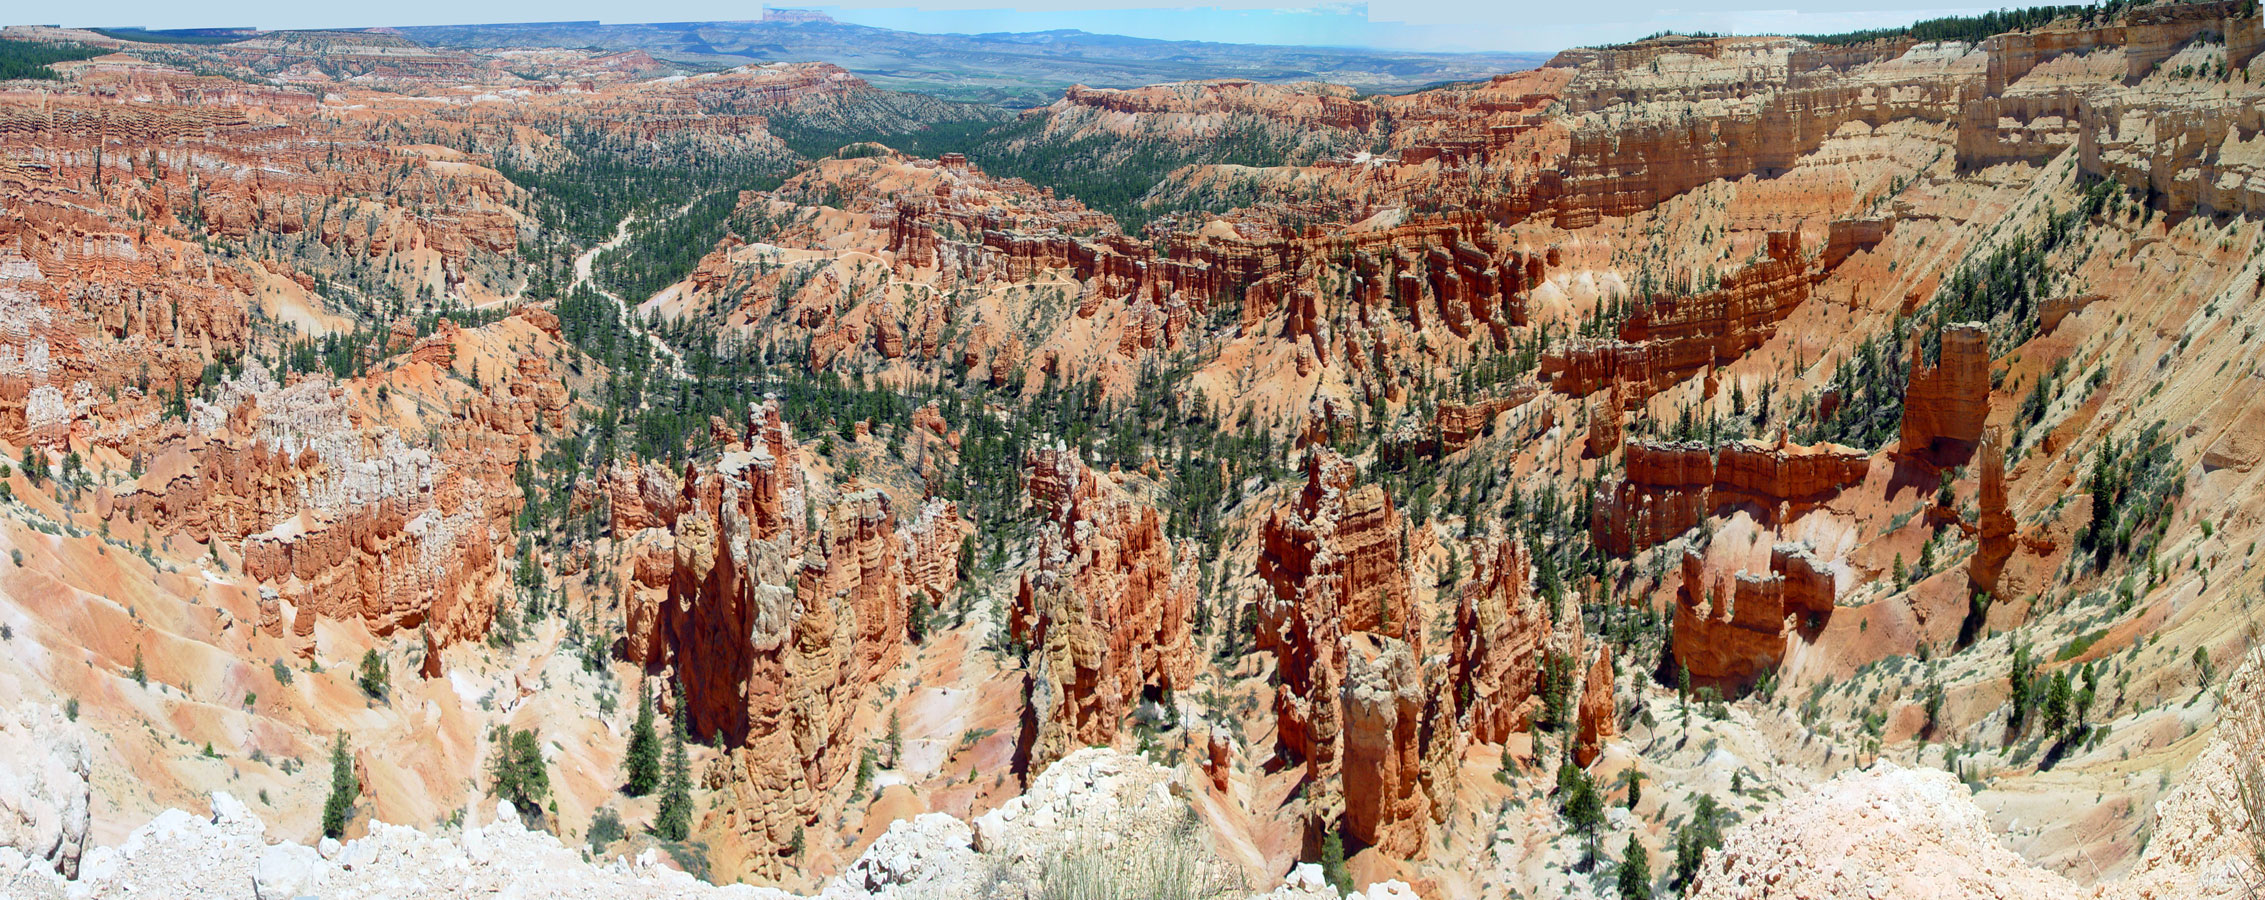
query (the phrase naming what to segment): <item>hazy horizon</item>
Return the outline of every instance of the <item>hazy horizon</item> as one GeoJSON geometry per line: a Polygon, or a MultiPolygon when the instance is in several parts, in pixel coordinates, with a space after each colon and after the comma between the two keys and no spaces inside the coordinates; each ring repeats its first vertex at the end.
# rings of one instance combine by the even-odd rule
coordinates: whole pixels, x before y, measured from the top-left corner
{"type": "MultiPolygon", "coordinates": [[[[1154,6],[1041,2],[1014,8],[942,0],[925,4],[776,4],[780,8],[811,9],[845,23],[932,34],[1032,33],[1063,30],[1161,40],[1433,52],[1545,53],[1572,47],[1630,40],[1661,31],[1767,34],[1823,33],[1900,25],[1931,17],[1982,13],[1986,7],[1939,7],[1926,2],[1823,3],[1801,8],[1773,8],[1764,0],[1697,0],[1693,6],[1663,9],[1617,0],[1579,5],[1529,3],[1483,4],[1466,0],[1416,0],[1379,13],[1363,2],[1296,7],[1249,5],[1154,6]]],[[[356,13],[263,0],[192,6],[131,0],[105,7],[104,21],[29,21],[10,24],[59,24],[71,27],[175,29],[252,27],[264,30],[392,27],[592,21],[613,24],[756,20],[764,9],[698,0],[663,0],[641,4],[636,16],[608,15],[620,7],[593,0],[546,3],[518,0],[453,3],[413,0],[394,5],[390,21],[372,21],[356,13]]]]}

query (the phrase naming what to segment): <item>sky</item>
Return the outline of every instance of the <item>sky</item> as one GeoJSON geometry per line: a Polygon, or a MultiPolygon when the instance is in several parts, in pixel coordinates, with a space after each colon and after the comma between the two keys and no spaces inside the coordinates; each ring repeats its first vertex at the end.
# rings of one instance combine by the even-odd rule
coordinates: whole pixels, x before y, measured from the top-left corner
{"type": "MultiPolygon", "coordinates": [[[[1384,3],[1334,3],[1286,9],[1266,0],[1220,0],[1200,6],[1162,6],[1154,0],[1025,0],[1010,6],[994,0],[832,0],[804,3],[774,0],[771,5],[820,9],[842,21],[914,31],[962,33],[1067,29],[1165,39],[1454,51],[1545,51],[1632,39],[1663,30],[1741,33],[1821,33],[1906,24],[1917,19],[1979,12],[1989,7],[1944,6],[1944,0],[1818,0],[1794,6],[1783,0],[1683,0],[1673,7],[1632,0],[1407,0],[1384,3]]],[[[579,20],[646,22],[754,19],[762,15],[763,3],[728,0],[396,0],[381,4],[308,3],[303,0],[113,0],[94,6],[44,7],[27,15],[24,6],[0,15],[0,24],[49,24],[162,28],[248,26],[270,29],[579,20]]]]}

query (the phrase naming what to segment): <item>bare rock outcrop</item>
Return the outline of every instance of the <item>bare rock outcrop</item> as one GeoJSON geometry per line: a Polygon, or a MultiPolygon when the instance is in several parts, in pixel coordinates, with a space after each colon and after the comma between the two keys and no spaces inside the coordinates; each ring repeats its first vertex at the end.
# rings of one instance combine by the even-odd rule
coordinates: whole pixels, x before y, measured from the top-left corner
{"type": "Polygon", "coordinates": [[[1451,453],[1470,447],[1487,428],[1498,414],[1524,405],[1540,394],[1538,385],[1526,383],[1514,386],[1499,396],[1483,396],[1467,402],[1442,401],[1435,414],[1435,424],[1442,453],[1451,453]]]}
{"type": "Polygon", "coordinates": [[[1463,730],[1473,742],[1499,743],[1526,727],[1533,715],[1530,702],[1539,674],[1542,649],[1552,630],[1549,610],[1531,591],[1531,561],[1522,540],[1496,535],[1473,550],[1474,572],[1461,589],[1448,665],[1451,694],[1460,706],[1463,730]]]}
{"type": "Polygon", "coordinates": [[[2043,870],[2003,844],[1965,786],[1949,773],[1934,769],[1905,769],[1883,760],[1866,769],[1848,771],[1804,794],[1777,801],[1757,816],[1729,830],[1720,849],[1707,853],[1690,896],[1696,900],[1767,900],[1804,897],[1953,898],[1960,900],[2073,900],[2083,894],[2063,877],[2043,870]]]}
{"type": "Polygon", "coordinates": [[[0,771],[0,849],[12,850],[69,878],[77,878],[88,837],[91,765],[89,749],[80,731],[55,707],[26,703],[13,709],[0,708],[0,771]]]}
{"type": "Polygon", "coordinates": [[[1624,414],[1625,402],[1623,390],[1616,382],[1610,390],[1607,402],[1591,405],[1586,438],[1586,451],[1591,458],[1603,458],[1622,446],[1625,433],[1624,414]]]}
{"type": "Polygon", "coordinates": [[[1617,733],[1618,722],[1614,688],[1614,670],[1609,644],[1599,646],[1597,653],[1585,676],[1584,687],[1578,706],[1574,758],[1577,765],[1588,767],[1600,755],[1604,742],[1617,733]]]}
{"type": "Polygon", "coordinates": [[[1348,667],[1342,695],[1344,714],[1343,779],[1346,829],[1362,843],[1391,856],[1408,860],[1422,856],[1432,800],[1423,786],[1422,731],[1426,697],[1420,665],[1405,642],[1368,632],[1356,632],[1345,637],[1344,657],[1348,667]]]}
{"type": "Polygon", "coordinates": [[[1572,145],[1564,163],[1562,194],[1553,200],[1561,227],[1584,228],[1604,216],[1630,215],[1718,178],[1734,179],[1755,172],[1785,171],[1848,123],[1861,122],[1875,127],[1901,118],[1945,122],[1959,116],[1961,101],[1981,82],[1979,66],[1901,77],[1890,70],[1871,77],[1777,82],[1785,88],[1756,91],[1750,87],[1756,66],[1794,68],[1811,45],[1784,37],[1669,38],[1622,47],[1566,52],[1552,65],[1593,61],[1567,93],[1572,145]],[[1671,53],[1721,60],[1671,82],[1646,72],[1648,58],[1671,53]],[[1604,115],[1605,109],[1625,102],[1639,110],[1637,114],[1604,115]]]}
{"type": "MultiPolygon", "coordinates": [[[[1207,832],[1218,826],[1191,817],[1178,772],[1129,754],[1089,747],[1066,756],[1033,780],[1027,792],[970,821],[935,812],[894,821],[844,871],[808,898],[770,887],[709,884],[666,864],[657,850],[599,861],[547,831],[527,828],[507,803],[469,811],[461,831],[442,835],[378,821],[363,838],[313,847],[289,841],[270,843],[267,825],[226,793],[213,793],[209,815],[167,809],[118,845],[90,850],[81,879],[68,885],[70,897],[97,900],[160,896],[191,900],[317,896],[380,896],[402,900],[432,900],[498,894],[555,900],[664,900],[978,900],[1022,896],[1053,867],[1070,858],[1114,873],[1124,884],[1194,886],[1205,896],[1282,900],[1342,900],[1311,865],[1301,866],[1270,893],[1251,894],[1241,869],[1221,856],[1207,832]]],[[[6,869],[10,850],[0,846],[0,888],[33,900],[64,897],[66,885],[57,875],[6,869]]],[[[1355,895],[1363,900],[1414,900],[1402,882],[1384,880],[1355,895]]]]}
{"type": "MultiPolygon", "coordinates": [[[[512,483],[540,432],[566,426],[567,391],[547,362],[559,325],[551,312],[529,309],[475,331],[460,330],[448,321],[415,345],[449,347],[457,340],[517,343],[510,367],[492,374],[477,397],[451,399],[420,435],[388,416],[373,420],[354,382],[285,372],[285,385],[256,360],[212,387],[212,400],[186,400],[187,422],[176,426],[98,434],[95,440],[148,464],[134,481],[97,496],[97,512],[114,521],[218,544],[238,542],[245,572],[277,595],[271,632],[278,635],[288,605],[292,633],[304,640],[319,619],[357,621],[380,635],[404,629],[428,629],[438,647],[484,637],[495,612],[498,538],[507,541],[524,496],[512,483]]],[[[462,386],[440,379],[413,356],[381,377],[377,391],[448,395],[462,386]]],[[[387,341],[406,350],[415,332],[404,320],[387,341]]]]}
{"type": "Polygon", "coordinates": [[[2244,792],[2258,789],[2260,755],[2265,753],[2265,670],[2252,661],[2240,666],[2222,687],[2227,706],[2218,714],[2218,732],[2188,767],[2180,783],[2155,806],[2156,832],[2123,880],[2104,885],[2099,895],[2110,900],[2154,900],[2158,898],[2192,898],[2196,900],[2232,900],[2249,897],[2265,870],[2265,862],[2256,858],[2259,824],[2244,801],[2244,792]]]}
{"type": "Polygon", "coordinates": [[[1987,434],[1978,451],[1980,468],[1977,503],[1977,550],[1969,565],[1969,585],[1978,593],[1997,593],[2001,574],[2016,550],[2018,522],[2009,510],[2004,455],[2000,433],[1994,427],[1987,434]]]}
{"type": "Polygon", "coordinates": [[[1612,553],[1631,554],[1675,538],[1722,508],[1749,503],[1767,518],[1783,512],[1796,516],[1864,479],[1870,464],[1868,453],[1832,444],[1808,446],[1790,444],[1782,432],[1774,443],[1745,439],[1713,449],[1698,443],[1629,442],[1624,455],[1624,478],[1602,487],[1591,512],[1592,539],[1612,553]]]}
{"type": "Polygon", "coordinates": [[[861,702],[908,653],[914,597],[952,588],[960,525],[941,504],[926,506],[908,522],[900,522],[888,495],[878,490],[839,489],[824,503],[811,495],[792,436],[773,400],[752,408],[740,440],[711,465],[688,466],[673,497],[646,489],[651,470],[617,473],[613,497],[638,496],[634,510],[617,510],[617,523],[649,527],[616,535],[633,553],[636,574],[624,585],[629,657],[653,670],[670,669],[683,689],[688,727],[697,734],[723,736],[732,802],[723,807],[722,824],[759,848],[784,848],[817,811],[820,798],[852,768],[861,702]],[[619,486],[623,477],[639,482],[634,492],[619,486]]]}
{"type": "Polygon", "coordinates": [[[1277,655],[1279,677],[1275,702],[1281,750],[1305,765],[1309,788],[1308,843],[1318,847],[1320,836],[1343,820],[1360,840],[1387,840],[1396,853],[1421,845],[1429,807],[1409,796],[1420,787],[1422,703],[1405,710],[1396,702],[1402,687],[1423,681],[1412,660],[1421,657],[1420,633],[1411,626],[1412,609],[1406,569],[1400,556],[1401,521],[1388,496],[1376,484],[1355,485],[1354,464],[1330,451],[1315,449],[1307,459],[1307,482],[1295,505],[1272,512],[1264,526],[1258,573],[1270,588],[1260,601],[1259,647],[1277,655]],[[1348,751],[1357,741],[1365,762],[1380,760],[1402,767],[1389,777],[1367,773],[1348,777],[1348,751]],[[1411,659],[1405,669],[1375,668],[1396,647],[1411,659]],[[1360,734],[1352,733],[1354,711],[1347,708],[1357,693],[1360,734]]]}
{"type": "Polygon", "coordinates": [[[1579,397],[1609,387],[1626,392],[1622,404],[1639,402],[1713,366],[1729,364],[1769,339],[1780,323],[1810,297],[1814,284],[1825,273],[1808,265],[1798,232],[1770,232],[1766,257],[1726,277],[1719,288],[1690,296],[1655,296],[1644,298],[1612,339],[1576,339],[1552,348],[1541,356],[1541,376],[1558,392],[1579,397]]]}

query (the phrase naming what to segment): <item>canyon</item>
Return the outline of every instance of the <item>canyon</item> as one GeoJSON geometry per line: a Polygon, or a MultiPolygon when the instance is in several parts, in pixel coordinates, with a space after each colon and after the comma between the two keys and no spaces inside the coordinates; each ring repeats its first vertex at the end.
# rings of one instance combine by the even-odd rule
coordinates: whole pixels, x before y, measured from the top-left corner
{"type": "MultiPolygon", "coordinates": [[[[2227,897],[2255,881],[2258,641],[2260,220],[2261,19],[2237,1],[2031,11],[1844,36],[1662,36],[1559,53],[1544,66],[1395,93],[1277,77],[1070,85],[1019,112],[965,103],[815,60],[715,65],[656,49],[557,45],[567,28],[234,32],[175,42],[132,31],[6,26],[0,49],[60,56],[0,96],[0,730],[0,893],[21,897],[266,896],[1061,896],[1075,880],[1209,897],[2227,897]]],[[[608,41],[680,41],[624,25],[608,41]]]]}

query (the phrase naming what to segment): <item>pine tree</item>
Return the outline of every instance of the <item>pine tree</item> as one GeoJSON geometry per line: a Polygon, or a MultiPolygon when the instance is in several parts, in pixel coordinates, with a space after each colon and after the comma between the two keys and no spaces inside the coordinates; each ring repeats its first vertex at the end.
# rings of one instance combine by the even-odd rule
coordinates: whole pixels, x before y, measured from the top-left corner
{"type": "Polygon", "coordinates": [[[137,646],[135,653],[133,665],[130,671],[130,676],[136,681],[137,685],[146,687],[147,681],[147,673],[141,649],[137,646]]]}
{"type": "Polygon", "coordinates": [[[1324,840],[1321,855],[1320,863],[1325,881],[1340,893],[1351,893],[1354,887],[1349,872],[1342,838],[1333,831],[1324,840]]]}
{"type": "Polygon", "coordinates": [[[1688,667],[1679,663],[1677,671],[1678,683],[1678,703],[1681,722],[1681,730],[1683,739],[1687,741],[1690,721],[1690,673],[1688,667]]]}
{"type": "Polygon", "coordinates": [[[1631,834],[1617,873],[1618,889],[1623,900],[1650,900],[1652,883],[1647,850],[1636,835],[1631,834]]]}
{"type": "Polygon", "coordinates": [[[2064,739],[2073,729],[2074,723],[2070,710],[2073,698],[2072,688],[2066,671],[2061,671],[2050,677],[2045,696],[2043,715],[2047,736],[2056,740],[2064,739]]]}
{"type": "Polygon", "coordinates": [[[626,754],[627,779],[623,790],[630,796],[639,797],[649,794],[659,785],[661,773],[660,747],[654,721],[653,708],[649,692],[640,689],[640,701],[637,717],[633,726],[626,754]]]}
{"type": "Polygon", "coordinates": [[[331,791],[324,805],[322,820],[323,835],[332,839],[342,838],[360,789],[354,770],[345,735],[339,731],[334,740],[331,756],[331,791]]]}
{"type": "Polygon", "coordinates": [[[1604,811],[1602,799],[1590,778],[1568,759],[1560,768],[1559,781],[1562,791],[1560,800],[1564,817],[1569,830],[1582,836],[1584,849],[1582,866],[1585,870],[1595,859],[1597,831],[1604,823],[1604,811]]]}
{"type": "Polygon", "coordinates": [[[892,709],[885,738],[888,755],[888,760],[891,767],[901,766],[901,756],[903,744],[901,724],[899,714],[892,709]]]}
{"type": "Polygon", "coordinates": [[[542,800],[549,794],[549,780],[541,752],[539,734],[535,729],[516,730],[507,726],[499,733],[491,773],[493,794],[510,803],[522,817],[531,818],[540,815],[543,809],[542,800]]]}
{"type": "Polygon", "coordinates": [[[687,740],[683,695],[679,687],[675,705],[670,743],[670,759],[656,814],[654,833],[665,840],[681,841],[688,837],[692,812],[689,777],[689,764],[685,745],[687,740]]]}
{"type": "Polygon", "coordinates": [[[1701,795],[1695,803],[1691,819],[1678,833],[1676,839],[1675,874],[1671,885],[1678,891],[1686,890],[1694,881],[1707,850],[1721,847],[1721,837],[1718,803],[1711,795],[1701,795]]]}
{"type": "Polygon", "coordinates": [[[916,592],[907,619],[907,630],[909,639],[915,644],[921,644],[925,642],[929,621],[933,614],[933,610],[924,592],[916,592]]]}
{"type": "Polygon", "coordinates": [[[2076,729],[2080,731],[2087,730],[2089,712],[2096,699],[2099,682],[2099,673],[2093,663],[2086,663],[2082,674],[2084,686],[2075,696],[2071,713],[2076,729]]]}
{"type": "Polygon", "coordinates": [[[2036,686],[2034,678],[2035,664],[2029,647],[2016,644],[2009,679],[2009,698],[2011,730],[2018,736],[2026,731],[2029,713],[2036,698],[2036,686]]]}

